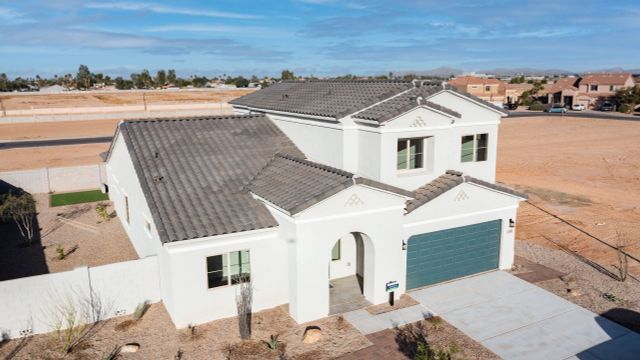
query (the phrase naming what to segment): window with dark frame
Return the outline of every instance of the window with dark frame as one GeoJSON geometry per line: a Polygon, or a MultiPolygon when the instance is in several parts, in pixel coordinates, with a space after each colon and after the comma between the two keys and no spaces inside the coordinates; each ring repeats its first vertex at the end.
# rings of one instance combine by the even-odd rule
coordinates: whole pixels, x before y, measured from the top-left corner
{"type": "Polygon", "coordinates": [[[488,133],[480,134],[468,135],[462,136],[461,141],[461,162],[474,162],[483,161],[487,160],[488,146],[488,133]]]}
{"type": "Polygon", "coordinates": [[[232,285],[250,281],[250,265],[249,250],[244,250],[206,257],[207,271],[207,284],[209,289],[217,287],[232,285]]]}
{"type": "Polygon", "coordinates": [[[332,254],[331,252],[332,257],[332,261],[336,261],[340,260],[341,256],[341,242],[342,241],[338,240],[332,249],[332,254]]]}
{"type": "Polygon", "coordinates": [[[408,139],[399,139],[397,145],[397,170],[407,170],[423,168],[424,166],[424,138],[412,138],[408,139]]]}
{"type": "Polygon", "coordinates": [[[598,89],[598,85],[596,84],[591,84],[590,87],[590,91],[597,91],[598,89]]]}

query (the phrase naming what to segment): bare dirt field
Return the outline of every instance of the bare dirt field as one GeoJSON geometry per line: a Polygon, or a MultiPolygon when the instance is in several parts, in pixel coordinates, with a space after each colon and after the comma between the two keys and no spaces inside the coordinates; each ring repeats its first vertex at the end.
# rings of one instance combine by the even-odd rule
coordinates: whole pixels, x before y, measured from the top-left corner
{"type": "Polygon", "coordinates": [[[45,139],[68,138],[96,137],[103,136],[111,136],[114,134],[116,127],[120,120],[116,119],[108,120],[69,121],[54,123],[22,123],[0,124],[0,141],[5,140],[34,140],[45,139]]]}
{"type": "Polygon", "coordinates": [[[101,162],[99,154],[108,150],[110,143],[101,143],[99,144],[92,144],[61,146],[26,148],[8,149],[0,150],[0,171],[5,171],[31,169],[47,167],[59,167],[97,164],[101,162]]]}
{"type": "MultiPolygon", "coordinates": [[[[497,180],[529,193],[529,203],[522,203],[518,214],[517,239],[549,247],[559,244],[617,273],[618,257],[616,251],[605,244],[616,245],[623,242],[629,254],[640,259],[640,161],[640,121],[629,121],[550,117],[505,119],[501,125],[498,151],[497,180]]],[[[629,260],[629,270],[635,275],[640,277],[640,263],[629,260]]]]}
{"type": "Polygon", "coordinates": [[[220,90],[216,89],[198,89],[196,90],[181,90],[177,91],[171,90],[127,91],[97,92],[73,92],[53,94],[27,93],[8,93],[0,94],[0,100],[5,110],[20,110],[50,108],[85,107],[97,107],[123,105],[142,105],[146,100],[146,104],[171,104],[211,102],[215,103],[226,102],[256,90],[254,89],[220,90]]]}
{"type": "MultiPolygon", "coordinates": [[[[96,266],[137,259],[138,257],[113,209],[108,205],[108,212],[112,215],[107,221],[100,219],[95,209],[98,203],[91,203],[54,207],[49,207],[49,194],[35,194],[37,215],[35,238],[30,247],[26,245],[13,221],[0,222],[0,281],[28,276],[71,270],[79,266],[96,266]],[[65,254],[64,260],[59,258],[56,250],[60,246],[65,254]]],[[[110,201],[103,201],[102,204],[110,204],[110,201]]]]}
{"type": "Polygon", "coordinates": [[[136,353],[123,353],[121,358],[126,359],[244,359],[281,359],[280,354],[284,353],[287,359],[332,359],[371,345],[370,341],[341,317],[337,316],[326,318],[307,324],[297,325],[282,306],[252,314],[252,339],[242,342],[239,337],[237,318],[224,319],[196,326],[192,332],[188,329],[176,330],[163,305],[160,303],[152,305],[143,317],[138,322],[132,322],[130,316],[110,319],[97,324],[71,354],[63,357],[60,352],[60,344],[52,333],[14,340],[0,345],[0,357],[6,357],[16,351],[14,359],[32,359],[36,358],[57,359],[104,359],[113,349],[129,343],[137,343],[140,347],[136,353]],[[306,344],[302,342],[305,327],[311,325],[320,327],[322,335],[318,342],[306,344]],[[268,341],[271,335],[278,335],[278,350],[271,351],[263,341],[268,341]],[[180,352],[182,357],[173,357],[180,352]]]}

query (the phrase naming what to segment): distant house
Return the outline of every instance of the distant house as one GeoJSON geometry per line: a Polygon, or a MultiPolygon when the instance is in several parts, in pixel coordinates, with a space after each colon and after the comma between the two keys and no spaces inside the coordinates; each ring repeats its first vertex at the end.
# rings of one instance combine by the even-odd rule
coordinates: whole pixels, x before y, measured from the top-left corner
{"type": "Polygon", "coordinates": [[[559,103],[569,107],[575,104],[582,104],[589,108],[595,108],[602,102],[611,99],[618,90],[634,86],[634,82],[632,74],[628,73],[603,73],[599,74],[589,74],[582,77],[570,77],[562,78],[550,85],[544,88],[542,93],[543,99],[550,103],[559,103]]]}
{"type": "Polygon", "coordinates": [[[505,97],[506,83],[500,80],[494,78],[490,78],[473,76],[461,76],[448,81],[448,84],[460,90],[468,93],[500,107],[505,101],[505,97]]]}
{"type": "Polygon", "coordinates": [[[42,93],[57,93],[62,92],[69,91],[69,89],[63,86],[59,85],[53,85],[51,86],[41,87],[39,91],[42,93]]]}
{"type": "Polygon", "coordinates": [[[513,104],[517,104],[522,95],[525,91],[529,91],[533,88],[533,84],[525,83],[520,84],[505,84],[505,103],[513,104]]]}

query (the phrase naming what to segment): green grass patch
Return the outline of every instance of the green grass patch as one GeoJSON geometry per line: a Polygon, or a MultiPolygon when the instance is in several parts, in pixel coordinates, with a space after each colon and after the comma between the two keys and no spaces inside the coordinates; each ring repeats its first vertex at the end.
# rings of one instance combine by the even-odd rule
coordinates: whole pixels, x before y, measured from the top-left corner
{"type": "Polygon", "coordinates": [[[92,190],[90,191],[74,192],[70,193],[54,194],[50,195],[50,204],[52,207],[68,205],[101,201],[108,200],[108,195],[103,193],[99,190],[92,190]]]}

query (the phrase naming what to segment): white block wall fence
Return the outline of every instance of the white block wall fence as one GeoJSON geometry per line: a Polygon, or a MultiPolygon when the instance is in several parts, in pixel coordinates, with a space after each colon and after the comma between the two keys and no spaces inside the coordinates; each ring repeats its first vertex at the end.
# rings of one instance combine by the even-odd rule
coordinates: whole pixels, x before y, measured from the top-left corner
{"type": "Polygon", "coordinates": [[[0,282],[0,332],[12,338],[16,338],[27,335],[50,332],[55,320],[55,306],[63,306],[70,299],[82,303],[90,303],[92,314],[99,314],[100,320],[133,313],[137,305],[145,301],[153,303],[161,300],[156,256],[146,258],[94,267],[80,267],[70,271],[40,275],[4,281],[0,282]]]}
{"type": "Polygon", "coordinates": [[[83,166],[67,167],[45,168],[0,172],[0,180],[4,181],[16,187],[19,187],[31,193],[43,193],[69,191],[92,189],[98,189],[102,184],[106,182],[105,164],[96,164],[83,166]]]}

